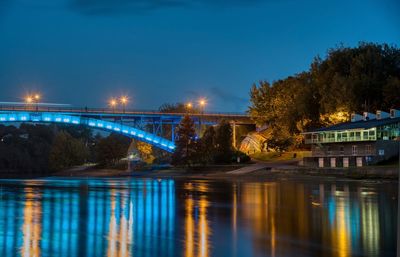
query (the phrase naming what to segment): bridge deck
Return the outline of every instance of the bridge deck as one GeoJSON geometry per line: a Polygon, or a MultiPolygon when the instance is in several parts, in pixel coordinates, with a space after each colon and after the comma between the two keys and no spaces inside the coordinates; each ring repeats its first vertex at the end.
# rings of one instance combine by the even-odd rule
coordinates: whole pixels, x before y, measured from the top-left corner
{"type": "Polygon", "coordinates": [[[108,108],[84,108],[62,107],[52,107],[37,105],[39,106],[31,105],[27,105],[23,106],[0,106],[0,112],[21,112],[25,111],[60,113],[69,115],[88,116],[105,117],[103,116],[128,118],[137,117],[147,117],[152,118],[161,117],[166,118],[179,119],[186,114],[190,115],[192,117],[204,119],[224,119],[237,121],[238,123],[245,124],[254,124],[249,115],[244,113],[217,112],[204,112],[200,113],[196,112],[186,112],[188,113],[176,112],[171,113],[169,112],[163,112],[151,110],[128,110],[124,111],[120,110],[115,110],[108,108]]]}

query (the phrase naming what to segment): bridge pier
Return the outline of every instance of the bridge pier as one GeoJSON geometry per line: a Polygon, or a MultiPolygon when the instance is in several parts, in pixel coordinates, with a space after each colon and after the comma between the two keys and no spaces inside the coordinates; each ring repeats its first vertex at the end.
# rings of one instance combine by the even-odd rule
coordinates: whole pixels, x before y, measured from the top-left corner
{"type": "Polygon", "coordinates": [[[236,151],[237,147],[236,136],[236,123],[234,120],[231,124],[232,128],[232,137],[233,135],[232,143],[233,147],[236,151]]]}

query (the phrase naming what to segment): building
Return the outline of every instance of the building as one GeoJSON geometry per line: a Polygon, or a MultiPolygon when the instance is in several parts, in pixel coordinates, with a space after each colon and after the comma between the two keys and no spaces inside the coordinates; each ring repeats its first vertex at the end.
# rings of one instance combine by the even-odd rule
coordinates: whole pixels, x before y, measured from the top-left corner
{"type": "Polygon", "coordinates": [[[312,156],[304,158],[304,164],[308,166],[323,167],[348,167],[355,166],[359,167],[376,163],[393,158],[399,155],[400,139],[400,111],[391,108],[390,113],[379,111],[375,114],[365,112],[363,115],[353,114],[350,122],[343,123],[319,129],[314,131],[303,133],[305,137],[305,144],[311,144],[312,156]]]}

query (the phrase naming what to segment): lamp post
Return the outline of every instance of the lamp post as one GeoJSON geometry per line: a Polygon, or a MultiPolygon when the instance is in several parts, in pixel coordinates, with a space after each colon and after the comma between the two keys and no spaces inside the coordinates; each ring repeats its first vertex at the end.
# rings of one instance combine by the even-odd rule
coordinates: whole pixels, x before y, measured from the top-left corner
{"type": "Polygon", "coordinates": [[[112,109],[113,113],[115,112],[115,108],[117,104],[117,101],[113,98],[109,101],[109,105],[112,109]]]}
{"type": "Polygon", "coordinates": [[[38,111],[38,107],[40,106],[38,106],[40,98],[40,95],[36,93],[34,96],[34,100],[36,104],[36,111],[38,111]]]}
{"type": "Polygon", "coordinates": [[[32,104],[33,100],[31,96],[28,96],[25,98],[26,108],[29,107],[30,104],[32,104]]]}
{"type": "Polygon", "coordinates": [[[200,108],[201,116],[200,114],[199,121],[199,135],[201,134],[202,118],[203,114],[204,116],[204,111],[206,104],[207,104],[205,99],[203,98],[198,101],[200,108]]]}
{"type": "Polygon", "coordinates": [[[191,102],[189,102],[185,105],[186,109],[186,112],[189,113],[190,113],[193,106],[191,102]]]}
{"type": "Polygon", "coordinates": [[[123,113],[125,113],[125,109],[128,102],[128,97],[126,96],[122,96],[120,99],[120,101],[122,105],[123,109],[123,113]]]}

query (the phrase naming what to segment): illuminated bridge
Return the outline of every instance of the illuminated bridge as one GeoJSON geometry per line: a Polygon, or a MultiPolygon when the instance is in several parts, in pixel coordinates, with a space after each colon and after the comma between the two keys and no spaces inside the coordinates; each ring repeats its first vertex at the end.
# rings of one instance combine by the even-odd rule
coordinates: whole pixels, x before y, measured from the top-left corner
{"type": "MultiPolygon", "coordinates": [[[[168,113],[156,111],[139,111],[141,110],[113,111],[112,109],[76,108],[69,108],[49,107],[39,106],[0,106],[0,123],[18,123],[22,122],[45,123],[52,123],[78,125],[84,125],[92,128],[106,131],[119,133],[128,137],[142,141],[169,152],[173,152],[175,148],[174,140],[175,132],[175,128],[186,113],[168,113]],[[169,133],[163,131],[167,126],[170,128],[169,133]]],[[[205,125],[214,125],[223,120],[228,120],[233,126],[235,132],[235,125],[255,125],[248,115],[241,113],[187,113],[192,118],[199,129],[205,125]]]]}

